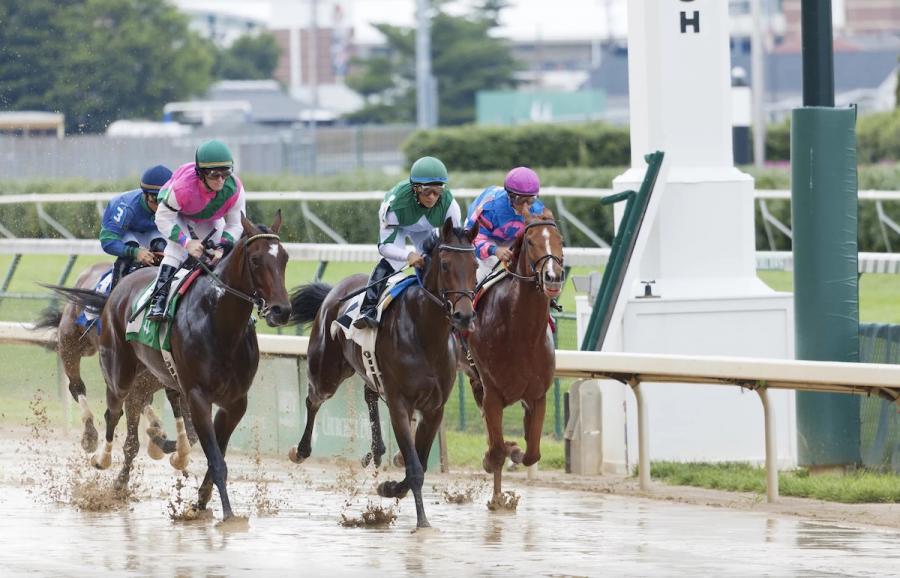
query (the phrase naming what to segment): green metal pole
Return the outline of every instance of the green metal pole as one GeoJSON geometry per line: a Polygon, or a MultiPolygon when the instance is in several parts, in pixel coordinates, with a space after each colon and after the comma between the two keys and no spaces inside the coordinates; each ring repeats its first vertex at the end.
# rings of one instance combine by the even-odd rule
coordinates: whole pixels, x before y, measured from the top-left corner
{"type": "MultiPolygon", "coordinates": [[[[855,109],[835,109],[831,7],[831,0],[801,0],[803,80],[803,108],[793,110],[791,131],[792,215],[793,233],[795,316],[795,352],[797,359],[859,362],[858,233],[858,187],[856,158],[855,109]]],[[[800,465],[820,470],[860,463],[860,401],[856,396],[803,392],[796,393],[798,460],[800,465]]]]}
{"type": "Polygon", "coordinates": [[[801,0],[801,30],[803,77],[803,106],[813,106],[834,107],[834,77],[831,0],[801,0]]]}

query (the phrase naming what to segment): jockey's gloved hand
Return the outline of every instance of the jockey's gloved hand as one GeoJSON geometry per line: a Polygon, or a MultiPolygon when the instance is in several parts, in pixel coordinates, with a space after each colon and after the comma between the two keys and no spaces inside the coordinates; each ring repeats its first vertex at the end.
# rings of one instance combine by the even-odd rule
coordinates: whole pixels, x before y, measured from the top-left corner
{"type": "Polygon", "coordinates": [[[137,252],[135,256],[135,260],[144,265],[149,266],[155,265],[156,257],[152,252],[143,247],[140,247],[137,252]]]}
{"type": "Polygon", "coordinates": [[[219,241],[220,242],[216,245],[216,249],[222,249],[223,255],[228,255],[234,247],[233,241],[224,238],[219,241]]]}

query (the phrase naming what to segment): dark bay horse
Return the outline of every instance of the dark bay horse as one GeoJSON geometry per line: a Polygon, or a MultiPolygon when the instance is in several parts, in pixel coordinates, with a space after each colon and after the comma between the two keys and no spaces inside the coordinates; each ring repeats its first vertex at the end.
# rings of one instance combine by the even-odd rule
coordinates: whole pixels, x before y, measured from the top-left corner
{"type": "Polygon", "coordinates": [[[467,344],[477,369],[477,373],[464,361],[460,367],[469,375],[474,397],[483,414],[487,432],[488,447],[483,460],[484,471],[494,474],[494,500],[500,497],[502,468],[507,457],[518,463],[529,466],[539,461],[541,435],[545,413],[546,394],[552,382],[555,368],[555,349],[548,327],[550,301],[559,295],[564,281],[563,256],[563,240],[550,211],[546,209],[541,216],[528,217],[523,233],[512,246],[513,252],[507,277],[485,293],[476,305],[479,318],[478,327],[468,335],[467,344]],[[516,444],[503,441],[502,416],[504,408],[518,401],[524,406],[525,455],[516,444]]]}
{"type": "MultiPolygon", "coordinates": [[[[436,237],[425,247],[426,259],[421,285],[413,285],[384,313],[375,344],[375,352],[379,363],[392,425],[405,465],[405,477],[401,482],[385,481],[378,486],[380,496],[403,498],[411,488],[415,501],[418,528],[430,527],[423,506],[421,491],[430,450],[442,419],[444,406],[452,392],[456,369],[456,356],[449,339],[451,327],[468,331],[474,323],[473,294],[475,283],[476,264],[472,242],[475,233],[456,228],[447,220],[436,237]],[[414,431],[411,422],[416,411],[422,414],[414,431]]],[[[355,275],[340,282],[333,288],[320,283],[303,286],[292,295],[292,322],[305,323],[312,322],[308,353],[309,390],[306,402],[307,418],[304,434],[296,449],[291,450],[291,459],[297,463],[310,455],[312,434],[317,411],[323,402],[333,396],[340,384],[356,372],[368,384],[360,347],[339,332],[333,339],[330,333],[331,324],[348,307],[340,299],[365,285],[367,276],[355,275]]],[[[373,420],[373,447],[382,440],[376,413],[372,416],[370,403],[370,416],[373,420]]],[[[377,397],[367,393],[367,402],[377,397]]]]}
{"type": "MultiPolygon", "coordinates": [[[[35,328],[56,328],[56,349],[69,382],[68,388],[73,398],[80,407],[83,426],[81,445],[86,452],[93,452],[97,449],[98,435],[87,399],[87,390],[81,375],[81,359],[96,354],[98,350],[99,334],[93,326],[86,329],[75,323],[85,307],[75,302],[69,302],[61,309],[54,304],[47,307],[35,324],[35,328]]],[[[138,430],[140,417],[143,412],[150,424],[147,431],[151,441],[147,452],[155,459],[161,459],[164,455],[175,451],[175,442],[166,438],[159,419],[150,405],[154,393],[164,386],[148,372],[142,371],[136,377],[132,393],[128,396],[125,407],[127,432],[124,448],[125,461],[115,483],[115,490],[124,491],[127,487],[133,461],[139,449],[138,430]]],[[[75,288],[92,291],[104,274],[112,268],[112,263],[98,263],[88,267],[76,279],[75,288]]],[[[192,442],[197,441],[188,413],[186,413],[187,430],[192,442]]]]}
{"type": "Polygon", "coordinates": [[[93,303],[102,306],[102,330],[99,344],[101,367],[107,384],[106,445],[91,459],[95,466],[104,469],[109,466],[112,441],[126,399],[141,368],[145,368],[165,386],[178,430],[177,449],[171,460],[175,468],[182,469],[187,465],[189,449],[180,402],[182,395],[186,398],[196,431],[208,463],[195,508],[204,511],[211,496],[213,483],[218,488],[225,520],[234,517],[226,489],[227,469],[224,457],[229,439],[247,409],[247,395],[258,366],[259,352],[255,329],[249,318],[255,304],[270,326],[284,325],[290,317],[290,302],[285,286],[284,275],[288,256],[278,237],[281,220],[280,210],[270,228],[258,226],[242,217],[244,236],[214,270],[215,277],[208,274],[200,277],[182,299],[171,330],[171,347],[175,370],[171,374],[161,352],[140,343],[125,341],[125,333],[132,302],[154,280],[155,271],[140,270],[123,279],[108,299],[100,295],[93,303]],[[213,421],[212,404],[219,406],[213,421]]]}

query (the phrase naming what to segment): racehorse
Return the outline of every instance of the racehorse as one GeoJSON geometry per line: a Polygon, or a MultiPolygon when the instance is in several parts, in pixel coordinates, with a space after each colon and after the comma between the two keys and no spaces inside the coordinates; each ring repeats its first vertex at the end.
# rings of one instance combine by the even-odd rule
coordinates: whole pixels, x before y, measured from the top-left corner
{"type": "Polygon", "coordinates": [[[563,257],[563,240],[550,211],[546,208],[541,216],[528,216],[523,234],[512,244],[513,253],[506,277],[479,297],[476,307],[479,317],[478,327],[461,343],[469,350],[475,366],[462,362],[460,368],[468,374],[476,402],[481,410],[486,424],[488,447],[483,459],[484,471],[494,474],[493,501],[500,499],[502,468],[508,456],[514,462],[529,466],[539,461],[541,435],[545,413],[546,393],[551,385],[555,369],[555,349],[548,327],[550,301],[560,294],[564,280],[563,257]],[[518,401],[524,408],[525,453],[514,442],[504,442],[502,427],[503,409],[518,401]]]}
{"type": "Polygon", "coordinates": [[[140,270],[124,278],[110,296],[79,297],[83,303],[102,307],[99,347],[101,366],[107,386],[107,401],[105,446],[92,457],[92,464],[101,469],[109,468],[115,428],[121,416],[124,401],[131,391],[139,368],[145,368],[165,386],[178,430],[175,454],[169,459],[178,470],[187,466],[189,449],[180,402],[182,395],[186,398],[197,434],[208,463],[208,469],[199,490],[195,510],[206,510],[214,483],[219,492],[225,521],[234,516],[226,488],[227,468],[224,457],[230,437],[246,411],[248,392],[258,367],[259,349],[251,314],[254,304],[270,326],[285,325],[291,313],[284,277],[288,256],[277,235],[282,222],[280,210],[270,228],[255,225],[242,216],[243,236],[229,253],[208,274],[199,277],[181,299],[178,313],[172,322],[170,341],[174,366],[169,370],[161,352],[138,342],[125,340],[126,326],[135,300],[156,277],[153,270],[140,270]],[[219,407],[213,422],[212,403],[219,407]]]}
{"type": "MultiPolygon", "coordinates": [[[[473,292],[475,284],[476,263],[472,241],[476,232],[454,228],[448,218],[438,235],[425,245],[426,262],[421,275],[421,284],[412,286],[383,313],[375,344],[375,354],[380,363],[384,391],[393,429],[405,464],[405,477],[401,482],[387,481],[378,485],[379,496],[401,498],[411,489],[414,495],[418,528],[429,527],[423,504],[421,491],[430,450],[442,419],[444,406],[452,391],[456,369],[456,356],[449,339],[451,329],[468,330],[474,325],[473,292]],[[417,410],[422,414],[414,431],[411,422],[417,410]]],[[[360,346],[344,337],[341,331],[331,338],[331,324],[349,307],[340,299],[366,285],[367,276],[355,275],[342,280],[334,288],[318,282],[301,287],[292,294],[292,323],[312,323],[308,353],[309,392],[306,401],[307,419],[303,437],[289,457],[298,463],[310,455],[312,433],[317,412],[322,403],[333,396],[339,385],[355,372],[371,386],[366,375],[360,346]]],[[[373,431],[373,452],[382,439],[377,417],[377,396],[367,394],[373,431]]]]}
{"type": "MultiPolygon", "coordinates": [[[[35,328],[56,328],[56,348],[69,382],[68,388],[73,398],[80,407],[83,426],[81,445],[86,452],[93,452],[97,449],[98,437],[92,413],[88,404],[86,387],[81,377],[81,358],[96,355],[98,348],[99,334],[94,325],[82,327],[76,321],[85,308],[76,302],[69,302],[61,309],[54,304],[46,307],[35,324],[35,328]]],[[[160,421],[150,404],[154,393],[164,386],[147,372],[143,371],[136,376],[134,391],[126,401],[127,436],[124,445],[125,460],[115,483],[116,492],[123,492],[128,484],[132,463],[139,449],[138,430],[140,415],[144,414],[151,424],[147,431],[151,441],[148,447],[148,454],[155,459],[161,459],[164,455],[175,451],[175,442],[166,438],[160,421]]],[[[74,288],[92,290],[111,267],[112,263],[98,263],[88,267],[77,278],[74,288]]],[[[189,437],[193,443],[197,439],[187,413],[186,424],[189,437]]]]}

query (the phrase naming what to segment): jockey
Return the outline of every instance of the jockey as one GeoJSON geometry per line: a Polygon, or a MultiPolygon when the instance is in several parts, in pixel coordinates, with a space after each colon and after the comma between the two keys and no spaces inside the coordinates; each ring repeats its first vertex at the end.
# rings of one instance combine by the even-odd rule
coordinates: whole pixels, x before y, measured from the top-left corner
{"type": "Polygon", "coordinates": [[[155,253],[164,251],[165,240],[157,228],[154,219],[158,204],[157,196],[161,187],[171,178],[172,172],[164,165],[157,165],[146,170],[141,177],[140,188],[122,194],[112,199],[104,211],[99,239],[105,252],[116,257],[110,291],[115,287],[119,280],[129,272],[134,264],[149,266],[156,265],[155,253]]]}
{"type": "Polygon", "coordinates": [[[245,210],[245,196],[241,181],[232,172],[234,166],[233,157],[225,144],[217,140],[203,142],[196,150],[195,162],[181,165],[159,193],[159,206],[156,216],[156,224],[167,240],[164,256],[154,287],[154,296],[147,318],[153,320],[162,320],[165,316],[165,307],[171,280],[179,267],[188,256],[200,259],[205,249],[200,239],[191,239],[190,226],[201,239],[214,230],[211,240],[216,243],[212,262],[216,262],[229,252],[242,233],[241,217],[245,210]]]}
{"type": "Polygon", "coordinates": [[[511,244],[525,231],[525,214],[540,215],[544,212],[544,205],[538,198],[540,187],[540,181],[536,172],[526,167],[516,167],[506,175],[503,187],[495,186],[488,187],[478,196],[469,208],[465,228],[478,226],[479,230],[474,242],[479,263],[478,278],[483,279],[498,262],[508,263],[512,256],[511,244]]]}
{"type": "Polygon", "coordinates": [[[380,227],[378,250],[382,257],[371,275],[360,310],[360,316],[354,323],[355,327],[361,329],[378,327],[376,310],[379,297],[387,282],[386,278],[406,265],[420,267],[424,266],[423,245],[432,237],[435,228],[440,227],[449,217],[455,227],[460,227],[461,215],[460,208],[446,184],[448,180],[447,168],[439,159],[432,157],[422,157],[412,165],[409,178],[399,182],[387,193],[379,211],[380,227]],[[416,250],[409,251],[405,244],[407,236],[412,242],[416,250]]]}

